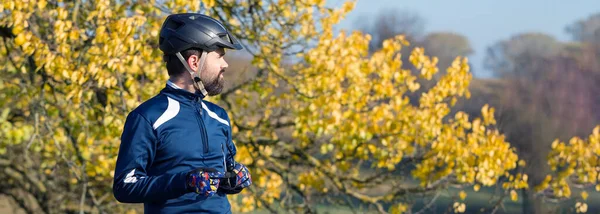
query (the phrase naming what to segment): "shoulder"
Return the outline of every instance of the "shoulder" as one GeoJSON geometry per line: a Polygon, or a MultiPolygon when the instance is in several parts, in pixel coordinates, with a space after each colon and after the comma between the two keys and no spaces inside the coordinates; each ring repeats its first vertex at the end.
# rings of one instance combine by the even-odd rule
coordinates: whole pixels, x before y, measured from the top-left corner
{"type": "Polygon", "coordinates": [[[169,98],[163,94],[159,94],[144,102],[134,109],[130,114],[138,114],[146,119],[148,122],[153,123],[167,110],[179,110],[179,102],[173,99],[169,98]]]}
{"type": "Polygon", "coordinates": [[[218,116],[220,120],[221,119],[227,122],[226,124],[229,125],[229,117],[226,111],[221,107],[209,101],[203,100],[202,103],[203,108],[206,110],[211,117],[214,116],[218,116]],[[215,115],[210,115],[213,114],[215,115]]]}
{"type": "Polygon", "coordinates": [[[202,101],[206,106],[207,107],[212,110],[216,112],[226,113],[224,109],[218,105],[212,102],[206,100],[202,100],[202,101]]]}

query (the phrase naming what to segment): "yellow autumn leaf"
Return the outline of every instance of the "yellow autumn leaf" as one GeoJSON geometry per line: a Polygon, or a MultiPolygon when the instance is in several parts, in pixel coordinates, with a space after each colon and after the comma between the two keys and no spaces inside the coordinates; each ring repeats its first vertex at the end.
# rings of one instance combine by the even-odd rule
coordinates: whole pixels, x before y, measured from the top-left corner
{"type": "Polygon", "coordinates": [[[581,194],[581,196],[583,200],[587,200],[588,196],[589,196],[587,192],[586,191],[582,191],[581,194]]]}
{"type": "Polygon", "coordinates": [[[465,191],[461,190],[459,193],[459,196],[461,200],[465,200],[465,199],[467,195],[465,191]]]}
{"type": "Polygon", "coordinates": [[[518,199],[518,195],[516,191],[515,190],[511,190],[510,193],[510,197],[512,201],[517,201],[518,199]]]}

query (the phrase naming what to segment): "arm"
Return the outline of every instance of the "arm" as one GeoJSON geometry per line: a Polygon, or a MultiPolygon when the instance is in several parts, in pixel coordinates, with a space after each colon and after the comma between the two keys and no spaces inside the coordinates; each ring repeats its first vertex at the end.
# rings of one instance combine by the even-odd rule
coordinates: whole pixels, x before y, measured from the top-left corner
{"type": "Polygon", "coordinates": [[[154,201],[161,201],[176,198],[188,192],[186,185],[186,172],[174,174],[165,174],[157,176],[147,176],[146,167],[151,165],[154,158],[157,140],[152,127],[148,120],[135,111],[128,115],[121,138],[121,143],[117,160],[116,165],[113,187],[113,194],[118,201],[126,203],[140,203],[154,201]]]}

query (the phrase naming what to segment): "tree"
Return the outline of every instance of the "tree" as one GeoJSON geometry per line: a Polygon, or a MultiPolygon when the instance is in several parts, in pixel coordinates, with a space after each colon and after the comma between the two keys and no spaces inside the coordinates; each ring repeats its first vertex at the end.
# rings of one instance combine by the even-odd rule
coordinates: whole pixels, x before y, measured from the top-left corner
{"type": "Polygon", "coordinates": [[[565,47],[565,52],[561,57],[557,57],[550,65],[555,80],[552,84],[557,98],[553,103],[559,103],[554,107],[555,117],[560,117],[562,126],[573,136],[567,142],[565,138],[556,138],[551,145],[551,150],[547,157],[547,162],[550,167],[550,172],[540,184],[533,189],[550,202],[562,204],[568,204],[577,212],[584,212],[589,211],[586,201],[589,195],[587,191],[600,191],[598,184],[598,145],[600,141],[600,125],[593,128],[594,124],[600,124],[600,115],[597,110],[600,106],[600,99],[593,93],[600,90],[598,83],[600,79],[600,49],[592,34],[598,15],[594,15],[586,20],[576,22],[568,27],[573,34],[578,43],[572,43],[565,47]],[[587,139],[579,137],[586,135],[588,130],[593,130],[587,139]],[[578,111],[571,111],[575,107],[578,111]]]}
{"type": "Polygon", "coordinates": [[[544,73],[537,73],[533,71],[540,71],[534,67],[540,65],[538,64],[530,63],[536,59],[554,57],[561,51],[561,44],[556,41],[553,37],[540,33],[524,33],[512,37],[508,40],[499,42],[488,48],[485,60],[485,64],[487,68],[493,71],[496,76],[501,77],[523,77],[529,79],[535,79],[544,73]]]}
{"type": "Polygon", "coordinates": [[[356,21],[361,31],[371,35],[370,50],[375,51],[382,48],[383,41],[394,37],[401,34],[405,35],[408,40],[413,41],[419,39],[421,39],[423,32],[425,21],[419,14],[406,10],[402,10],[395,8],[388,8],[380,11],[372,18],[365,16],[360,18],[356,21]]]}
{"type": "MultiPolygon", "coordinates": [[[[596,83],[599,79],[598,72],[597,53],[591,45],[577,43],[561,43],[546,35],[534,33],[516,35],[506,41],[502,41],[488,49],[487,64],[497,76],[502,78],[504,86],[499,100],[496,105],[500,108],[499,115],[500,128],[514,146],[518,148],[519,156],[529,163],[526,173],[530,176],[530,185],[534,186],[543,182],[550,170],[547,164],[551,141],[557,138],[563,140],[575,135],[582,135],[584,130],[590,130],[600,119],[596,111],[600,103],[592,91],[598,90],[596,83]]],[[[534,205],[541,209],[548,206],[538,200],[534,205]]],[[[527,192],[529,199],[533,200],[533,192],[527,192]]],[[[525,213],[531,213],[535,211],[525,207],[525,213]]]]}
{"type": "Polygon", "coordinates": [[[453,60],[457,57],[461,56],[463,57],[468,56],[473,53],[473,50],[468,39],[464,36],[456,33],[450,32],[434,32],[426,35],[422,42],[424,47],[430,54],[435,56],[439,58],[438,66],[441,68],[445,68],[450,67],[453,60]]]}
{"type": "MultiPolygon", "coordinates": [[[[200,11],[223,20],[244,43],[258,71],[256,75],[236,83],[213,100],[222,104],[229,112],[238,149],[238,161],[248,165],[253,174],[254,186],[240,195],[231,196],[234,210],[245,211],[260,208],[278,212],[271,205],[277,201],[283,209],[312,212],[315,204],[324,199],[350,206],[357,200],[381,212],[402,212],[410,208],[411,195],[436,193],[451,186],[460,188],[502,185],[502,193],[516,200],[516,189],[527,187],[527,177],[517,170],[519,160],[515,151],[495,127],[494,109],[484,105],[481,111],[483,117],[471,119],[463,112],[448,115],[457,100],[469,95],[468,87],[472,77],[466,58],[458,57],[432,88],[423,93],[416,104],[412,104],[405,94],[419,89],[418,79],[430,80],[437,71],[436,62],[420,48],[415,48],[407,58],[420,74],[414,75],[401,60],[400,49],[409,44],[401,35],[383,41],[380,50],[369,53],[369,36],[358,32],[333,35],[332,26],[354,7],[351,1],[336,9],[325,8],[324,1],[198,1],[101,1],[13,1],[1,3],[2,48],[0,88],[2,111],[0,115],[0,166],[3,170],[1,192],[12,197],[28,212],[123,212],[131,207],[118,204],[112,197],[111,186],[120,134],[127,112],[160,90],[166,79],[156,38],[165,14],[187,11],[200,11]],[[398,177],[397,172],[408,167],[411,175],[398,177]],[[301,62],[291,65],[286,62],[292,57],[299,57],[301,62]],[[384,186],[385,191],[369,192],[372,188],[384,186]]],[[[457,200],[449,209],[465,212],[465,204],[457,200]]],[[[502,196],[495,205],[496,210],[502,200],[502,196]]]]}
{"type": "MultiPolygon", "coordinates": [[[[555,133],[556,129],[548,126],[549,112],[543,109],[548,108],[548,104],[553,95],[544,89],[550,86],[548,80],[549,75],[548,62],[560,52],[562,45],[549,36],[537,33],[528,33],[515,36],[506,41],[501,41],[489,48],[486,58],[486,65],[498,76],[506,80],[499,104],[502,110],[499,114],[501,115],[501,128],[507,135],[509,139],[519,150],[528,163],[531,170],[538,171],[544,168],[545,162],[545,153],[538,150],[548,148],[540,143],[552,141],[550,133],[555,133]]],[[[531,182],[535,182],[539,179],[543,179],[545,172],[538,172],[528,171],[528,175],[532,176],[531,182]]]]}
{"type": "Polygon", "coordinates": [[[590,15],[587,19],[578,21],[566,27],[566,31],[572,35],[574,41],[582,42],[587,43],[593,43],[597,44],[600,43],[600,13],[590,15]]]}
{"type": "MultiPolygon", "coordinates": [[[[436,81],[422,81],[423,90],[427,90],[432,87],[439,78],[444,74],[444,70],[452,65],[453,60],[457,57],[466,57],[473,53],[473,51],[467,38],[459,34],[451,32],[433,32],[426,35],[424,39],[420,42],[419,46],[423,46],[427,50],[430,55],[435,56],[438,61],[437,65],[442,71],[437,74],[432,78],[436,81]]],[[[478,108],[483,105],[477,105],[476,108],[478,108]]]]}

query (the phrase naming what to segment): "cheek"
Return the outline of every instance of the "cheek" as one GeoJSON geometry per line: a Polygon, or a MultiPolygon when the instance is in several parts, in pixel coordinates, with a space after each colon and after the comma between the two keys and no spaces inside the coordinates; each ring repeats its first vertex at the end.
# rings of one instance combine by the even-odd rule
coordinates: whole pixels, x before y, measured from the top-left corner
{"type": "Polygon", "coordinates": [[[216,76],[220,73],[221,67],[217,64],[213,64],[215,65],[211,66],[210,70],[211,76],[216,76]]]}
{"type": "Polygon", "coordinates": [[[212,76],[217,75],[214,73],[218,73],[219,69],[219,65],[215,63],[210,63],[210,62],[206,64],[204,69],[203,70],[208,76],[212,76]]]}

